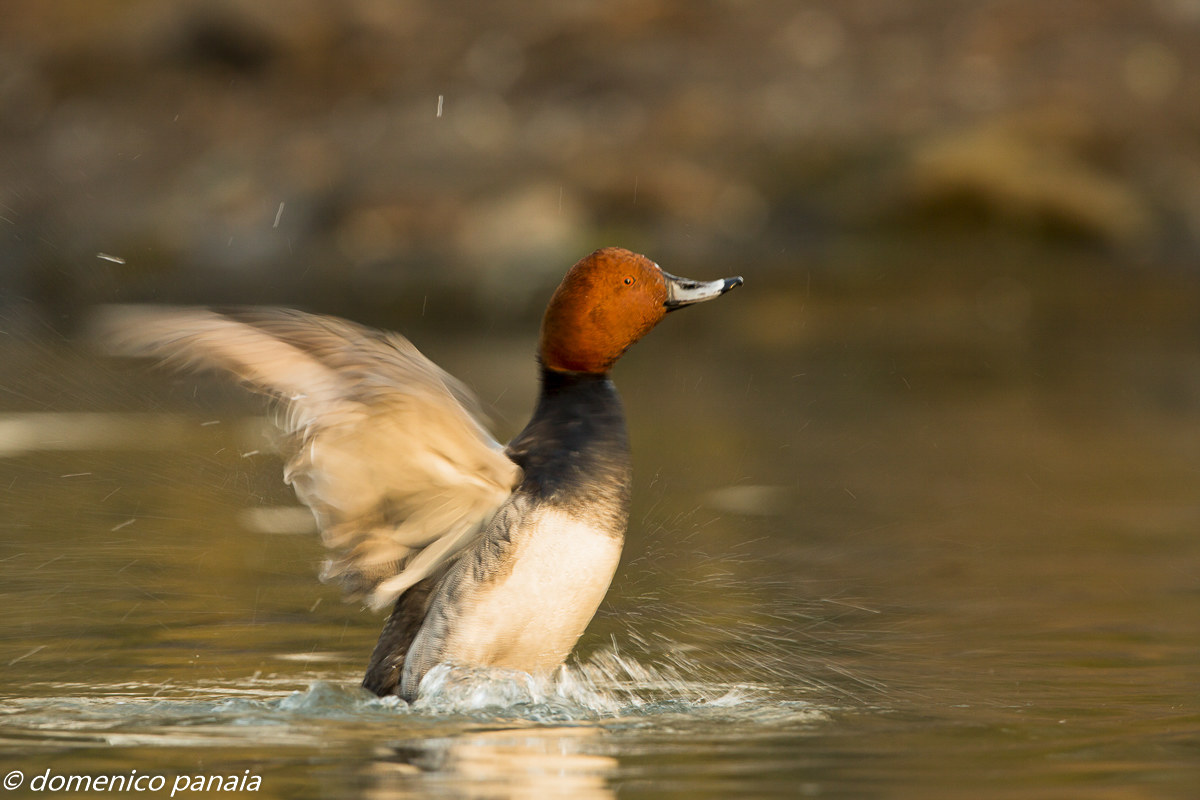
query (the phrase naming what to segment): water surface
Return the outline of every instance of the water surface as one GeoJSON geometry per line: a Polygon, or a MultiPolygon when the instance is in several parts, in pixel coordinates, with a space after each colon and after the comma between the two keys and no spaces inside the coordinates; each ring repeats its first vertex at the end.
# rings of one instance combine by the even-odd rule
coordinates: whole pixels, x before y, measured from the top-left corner
{"type": "MultiPolygon", "coordinates": [[[[609,597],[569,666],[551,683],[532,684],[518,675],[439,674],[440,688],[413,707],[360,693],[356,684],[382,620],[339,601],[336,589],[315,581],[321,548],[298,517],[272,511],[292,504],[254,402],[216,381],[100,362],[80,346],[14,342],[5,359],[0,427],[0,728],[5,770],[35,776],[162,774],[168,791],[178,776],[260,777],[255,796],[548,797],[1193,797],[1200,782],[1200,501],[1200,344],[1133,325],[1049,325],[1063,317],[1006,288],[1007,295],[929,297],[918,316],[877,303],[778,296],[729,307],[723,334],[686,319],[640,343],[617,370],[635,442],[636,500],[626,552],[609,597]]],[[[461,341],[416,337],[420,346],[476,388],[505,437],[521,426],[533,399],[532,341],[493,335],[461,341]]]]}

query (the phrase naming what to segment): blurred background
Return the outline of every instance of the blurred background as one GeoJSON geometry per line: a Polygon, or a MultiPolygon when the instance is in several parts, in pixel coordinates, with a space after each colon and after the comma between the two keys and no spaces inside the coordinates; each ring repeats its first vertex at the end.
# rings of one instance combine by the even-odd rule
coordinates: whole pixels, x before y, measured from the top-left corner
{"type": "Polygon", "coordinates": [[[427,304],[430,292],[485,306],[493,322],[536,310],[567,265],[599,245],[617,244],[644,251],[676,273],[768,273],[772,284],[892,292],[931,282],[989,292],[985,322],[1014,326],[1030,294],[1071,292],[1120,279],[1193,283],[1200,240],[1200,6],[1199,0],[990,0],[850,0],[840,3],[653,0],[491,3],[372,0],[60,0],[54,3],[11,1],[0,24],[0,297],[6,319],[28,312],[66,329],[79,308],[97,300],[291,302],[386,323],[427,304]]]}

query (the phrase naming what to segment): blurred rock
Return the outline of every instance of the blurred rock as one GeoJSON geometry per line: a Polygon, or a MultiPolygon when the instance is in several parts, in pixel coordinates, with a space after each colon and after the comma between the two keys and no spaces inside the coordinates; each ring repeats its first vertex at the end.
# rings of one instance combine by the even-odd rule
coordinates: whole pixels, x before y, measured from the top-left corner
{"type": "Polygon", "coordinates": [[[508,299],[525,298],[533,291],[541,288],[546,278],[556,280],[563,267],[575,260],[574,251],[581,249],[578,243],[584,239],[586,219],[582,205],[561,185],[541,183],[519,187],[499,197],[482,199],[460,216],[460,224],[456,234],[456,245],[462,259],[482,274],[489,291],[508,299]]]}
{"type": "Polygon", "coordinates": [[[1154,233],[1151,209],[1131,185],[1085,161],[1064,137],[1053,137],[1042,131],[1001,123],[935,137],[916,146],[908,174],[914,201],[938,213],[965,206],[1036,231],[1058,229],[1119,244],[1141,244],[1154,233]]]}

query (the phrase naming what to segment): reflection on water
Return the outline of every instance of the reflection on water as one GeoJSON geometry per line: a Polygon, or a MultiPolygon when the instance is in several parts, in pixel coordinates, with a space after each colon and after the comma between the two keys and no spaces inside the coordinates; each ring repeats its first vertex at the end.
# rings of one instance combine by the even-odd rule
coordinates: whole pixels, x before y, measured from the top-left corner
{"type": "Polygon", "coordinates": [[[390,759],[385,756],[374,764],[371,773],[376,785],[370,794],[377,797],[404,797],[427,796],[431,788],[413,780],[414,775],[441,775],[453,780],[456,796],[471,798],[577,798],[593,800],[616,797],[607,780],[616,774],[617,760],[609,756],[591,754],[602,731],[593,727],[561,728],[473,731],[448,737],[425,739],[408,746],[395,748],[390,759]]]}
{"type": "MultiPolygon", "coordinates": [[[[1133,316],[1092,326],[1035,296],[1007,291],[1005,305],[932,299],[920,320],[875,304],[825,305],[788,327],[771,323],[779,296],[756,303],[717,341],[685,320],[640,344],[616,376],[629,411],[638,483],[628,544],[609,598],[582,641],[579,662],[546,685],[518,677],[445,670],[415,708],[368,697],[356,687],[381,622],[315,581],[320,546],[280,478],[280,465],[252,401],[216,382],[148,374],[139,366],[102,364],[68,349],[31,346],[2,361],[0,423],[0,742],[27,770],[260,774],[263,796],[792,796],[796,795],[954,797],[1191,797],[1200,781],[1200,536],[1200,345],[1181,335],[1160,336],[1133,316]]],[[[431,355],[477,388],[506,435],[520,426],[532,402],[531,342],[435,342],[431,355]]]]}

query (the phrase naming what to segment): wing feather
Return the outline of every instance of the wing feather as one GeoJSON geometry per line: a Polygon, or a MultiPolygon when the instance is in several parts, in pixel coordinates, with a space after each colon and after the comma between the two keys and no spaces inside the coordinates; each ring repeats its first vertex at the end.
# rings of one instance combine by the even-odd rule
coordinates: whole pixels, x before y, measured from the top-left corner
{"type": "Polygon", "coordinates": [[[253,309],[223,312],[205,309],[113,305],[99,315],[96,333],[109,349],[124,356],[155,357],[177,368],[216,368],[230,373],[254,390],[278,400],[283,412],[278,419],[293,446],[283,477],[315,515],[330,554],[321,579],[341,581],[348,599],[361,599],[376,610],[392,604],[407,588],[439,570],[475,539],[521,478],[519,470],[477,420],[478,405],[466,388],[419,352],[407,339],[335,318],[282,309],[253,309]]]}

